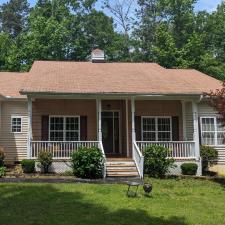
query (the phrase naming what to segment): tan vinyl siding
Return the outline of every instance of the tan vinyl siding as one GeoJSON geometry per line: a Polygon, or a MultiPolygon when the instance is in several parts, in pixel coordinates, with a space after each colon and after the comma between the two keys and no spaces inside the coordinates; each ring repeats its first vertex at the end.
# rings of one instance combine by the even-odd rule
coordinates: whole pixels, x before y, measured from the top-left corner
{"type": "MultiPolygon", "coordinates": [[[[201,102],[199,105],[198,109],[199,111],[199,117],[210,116],[217,116],[218,114],[215,110],[206,103],[205,102],[201,102]]],[[[218,153],[218,164],[225,164],[225,145],[224,147],[222,146],[216,146],[215,148],[217,149],[218,153]]]]}
{"type": "Polygon", "coordinates": [[[12,162],[24,159],[27,155],[27,141],[28,123],[27,102],[12,101],[10,102],[2,102],[1,105],[1,120],[0,141],[0,145],[4,147],[6,154],[6,161],[8,161],[12,162]],[[22,133],[12,133],[11,130],[11,117],[14,116],[21,116],[22,118],[22,133]]]}
{"type": "Polygon", "coordinates": [[[42,116],[51,115],[75,116],[87,116],[87,140],[93,141],[97,140],[97,127],[96,104],[96,100],[76,100],[72,99],[68,100],[60,99],[53,100],[43,99],[36,99],[32,104],[32,108],[33,114],[32,123],[33,139],[37,141],[41,141],[41,134],[42,116]]]}

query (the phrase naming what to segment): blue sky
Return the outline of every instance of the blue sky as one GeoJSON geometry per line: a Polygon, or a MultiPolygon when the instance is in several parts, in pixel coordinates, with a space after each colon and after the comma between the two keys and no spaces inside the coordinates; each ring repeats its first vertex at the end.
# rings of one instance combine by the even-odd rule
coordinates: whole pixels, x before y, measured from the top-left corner
{"type": "MultiPolygon", "coordinates": [[[[223,1],[221,0],[198,0],[198,3],[196,5],[196,10],[206,10],[210,12],[216,9],[217,5],[223,1]]],[[[30,4],[33,5],[35,4],[36,0],[29,0],[30,4]]],[[[7,0],[0,0],[0,4],[9,1],[7,0]]]]}

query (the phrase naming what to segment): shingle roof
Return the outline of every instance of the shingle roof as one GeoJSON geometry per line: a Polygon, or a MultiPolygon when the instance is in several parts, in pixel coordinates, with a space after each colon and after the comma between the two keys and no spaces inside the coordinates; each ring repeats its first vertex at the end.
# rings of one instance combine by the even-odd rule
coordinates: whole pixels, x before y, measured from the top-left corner
{"type": "Polygon", "coordinates": [[[21,96],[20,91],[22,87],[24,82],[28,77],[28,73],[23,73],[5,72],[0,72],[0,95],[4,97],[13,98],[25,98],[25,96],[21,96]]]}
{"type": "Polygon", "coordinates": [[[27,93],[60,93],[64,94],[77,93],[95,93],[99,94],[104,93],[125,93],[130,94],[134,93],[139,94],[199,94],[214,89],[220,88],[221,82],[213,78],[195,70],[173,69],[165,69],[157,64],[153,63],[102,63],[80,62],[36,61],[32,67],[32,68],[21,92],[24,94],[27,93]]]}

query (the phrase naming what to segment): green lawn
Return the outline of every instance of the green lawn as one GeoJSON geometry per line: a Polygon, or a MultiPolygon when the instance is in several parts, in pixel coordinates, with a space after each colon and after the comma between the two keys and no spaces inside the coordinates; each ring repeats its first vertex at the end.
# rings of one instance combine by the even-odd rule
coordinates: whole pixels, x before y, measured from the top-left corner
{"type": "Polygon", "coordinates": [[[125,193],[127,188],[126,185],[108,184],[103,185],[87,184],[0,184],[0,225],[24,225],[28,224],[43,225],[121,225],[159,225],[163,224],[170,225],[190,225],[194,224],[211,225],[221,225],[225,224],[225,187],[217,183],[211,181],[187,179],[183,180],[161,180],[151,179],[154,188],[152,197],[145,197],[141,187],[137,198],[128,198],[125,193]]]}

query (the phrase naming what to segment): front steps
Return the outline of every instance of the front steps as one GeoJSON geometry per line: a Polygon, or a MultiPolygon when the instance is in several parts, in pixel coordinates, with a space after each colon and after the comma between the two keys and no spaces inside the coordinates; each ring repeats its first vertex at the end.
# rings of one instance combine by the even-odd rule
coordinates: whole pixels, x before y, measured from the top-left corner
{"type": "Polygon", "coordinates": [[[109,177],[139,177],[139,173],[138,172],[134,161],[130,158],[107,158],[106,163],[106,176],[109,177]]]}

